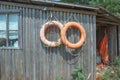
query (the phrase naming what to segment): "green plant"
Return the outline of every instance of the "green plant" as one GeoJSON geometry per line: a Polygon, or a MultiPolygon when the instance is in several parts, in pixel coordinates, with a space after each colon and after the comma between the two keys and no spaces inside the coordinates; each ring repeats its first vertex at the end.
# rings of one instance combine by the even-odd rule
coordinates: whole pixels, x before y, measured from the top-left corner
{"type": "MultiPolygon", "coordinates": [[[[73,70],[72,79],[73,80],[87,80],[87,79],[83,73],[83,71],[81,67],[78,68],[73,70]]],[[[56,80],[63,80],[63,78],[61,77],[57,77],[56,80]]]]}
{"type": "Polygon", "coordinates": [[[57,77],[56,80],[63,80],[63,78],[61,77],[57,77]]]}
{"type": "Polygon", "coordinates": [[[73,71],[73,73],[72,80],[87,80],[87,79],[83,73],[83,71],[81,67],[78,68],[73,71]]]}
{"type": "Polygon", "coordinates": [[[104,73],[103,77],[98,80],[120,80],[120,57],[118,57],[116,58],[115,59],[113,63],[110,68],[111,69],[109,69],[104,73]]]}
{"type": "Polygon", "coordinates": [[[120,17],[120,0],[91,0],[90,2],[89,0],[89,5],[98,6],[102,6],[103,7],[115,15],[119,17],[120,17]]]}

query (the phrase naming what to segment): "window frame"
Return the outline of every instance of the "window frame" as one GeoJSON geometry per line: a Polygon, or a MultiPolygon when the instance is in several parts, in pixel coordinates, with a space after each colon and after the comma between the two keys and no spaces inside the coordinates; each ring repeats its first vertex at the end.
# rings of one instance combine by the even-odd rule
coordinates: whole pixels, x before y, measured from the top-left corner
{"type": "MultiPolygon", "coordinates": [[[[0,49],[21,49],[20,38],[20,10],[0,10],[0,14],[4,14],[7,15],[6,20],[6,37],[7,37],[6,40],[7,38],[6,42],[6,46],[4,47],[0,47],[0,49]],[[12,14],[18,14],[18,30],[11,30],[7,29],[9,28],[9,15],[12,14]],[[9,44],[9,40],[8,42],[9,37],[10,36],[8,36],[10,31],[18,31],[18,47],[10,47],[9,44]]],[[[1,31],[5,31],[5,30],[0,30],[1,31]]]]}

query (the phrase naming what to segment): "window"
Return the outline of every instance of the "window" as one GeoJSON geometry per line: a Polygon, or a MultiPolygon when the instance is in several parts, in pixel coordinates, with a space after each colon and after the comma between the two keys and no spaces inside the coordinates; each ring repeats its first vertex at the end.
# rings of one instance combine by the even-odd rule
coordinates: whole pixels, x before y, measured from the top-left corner
{"type": "Polygon", "coordinates": [[[0,14],[0,47],[14,47],[12,48],[16,47],[20,47],[18,45],[18,13],[2,13],[4,14],[0,14]]]}

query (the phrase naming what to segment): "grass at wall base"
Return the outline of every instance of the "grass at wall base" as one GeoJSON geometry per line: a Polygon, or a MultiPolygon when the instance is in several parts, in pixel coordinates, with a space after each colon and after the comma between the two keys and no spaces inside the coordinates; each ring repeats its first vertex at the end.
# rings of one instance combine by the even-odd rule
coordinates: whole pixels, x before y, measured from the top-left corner
{"type": "MultiPolygon", "coordinates": [[[[87,79],[83,73],[83,71],[81,67],[78,68],[73,70],[72,79],[70,80],[87,80],[87,79]]],[[[57,77],[56,80],[63,80],[63,78],[61,77],[57,77]]]]}
{"type": "Polygon", "coordinates": [[[118,58],[117,56],[114,60],[113,64],[111,64],[109,69],[105,72],[102,78],[98,79],[99,80],[120,80],[120,55],[118,58]]]}

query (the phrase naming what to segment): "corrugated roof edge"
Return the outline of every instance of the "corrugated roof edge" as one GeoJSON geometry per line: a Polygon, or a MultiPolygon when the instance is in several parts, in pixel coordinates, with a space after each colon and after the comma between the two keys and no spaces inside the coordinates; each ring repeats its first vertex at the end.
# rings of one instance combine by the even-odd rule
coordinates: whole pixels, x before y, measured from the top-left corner
{"type": "Polygon", "coordinates": [[[20,2],[24,3],[22,2],[36,5],[39,5],[47,6],[56,7],[67,8],[74,9],[82,9],[91,10],[95,10],[99,9],[96,7],[83,5],[79,5],[70,3],[56,2],[50,1],[46,1],[32,0],[0,0],[0,1],[4,1],[15,2],[20,2]]]}
{"type": "Polygon", "coordinates": [[[51,1],[47,2],[36,0],[31,0],[32,3],[42,4],[45,5],[52,6],[56,7],[54,6],[59,7],[69,8],[78,9],[82,9],[91,10],[98,13],[96,14],[99,14],[99,12],[102,12],[104,16],[104,14],[109,14],[108,18],[109,17],[111,17],[116,23],[120,24],[120,18],[119,18],[111,13],[109,11],[102,7],[98,6],[99,7],[95,6],[97,7],[93,6],[87,6],[89,5],[85,6],[87,5],[81,5],[69,3],[55,2],[49,2],[51,1]]]}
{"type": "Polygon", "coordinates": [[[39,4],[45,5],[43,4],[47,5],[46,4],[49,6],[54,6],[55,8],[55,6],[59,7],[72,8],[76,8],[81,9],[79,8],[90,10],[97,10],[99,8],[91,6],[81,5],[69,3],[57,2],[53,2],[49,1],[47,2],[35,0],[31,0],[32,3],[41,2],[39,4]]]}
{"type": "Polygon", "coordinates": [[[114,15],[107,10],[103,7],[99,6],[97,12],[97,16],[100,12],[101,13],[105,16],[104,14],[108,14],[107,18],[108,17],[110,17],[116,22],[120,25],[120,18],[114,15]]]}

